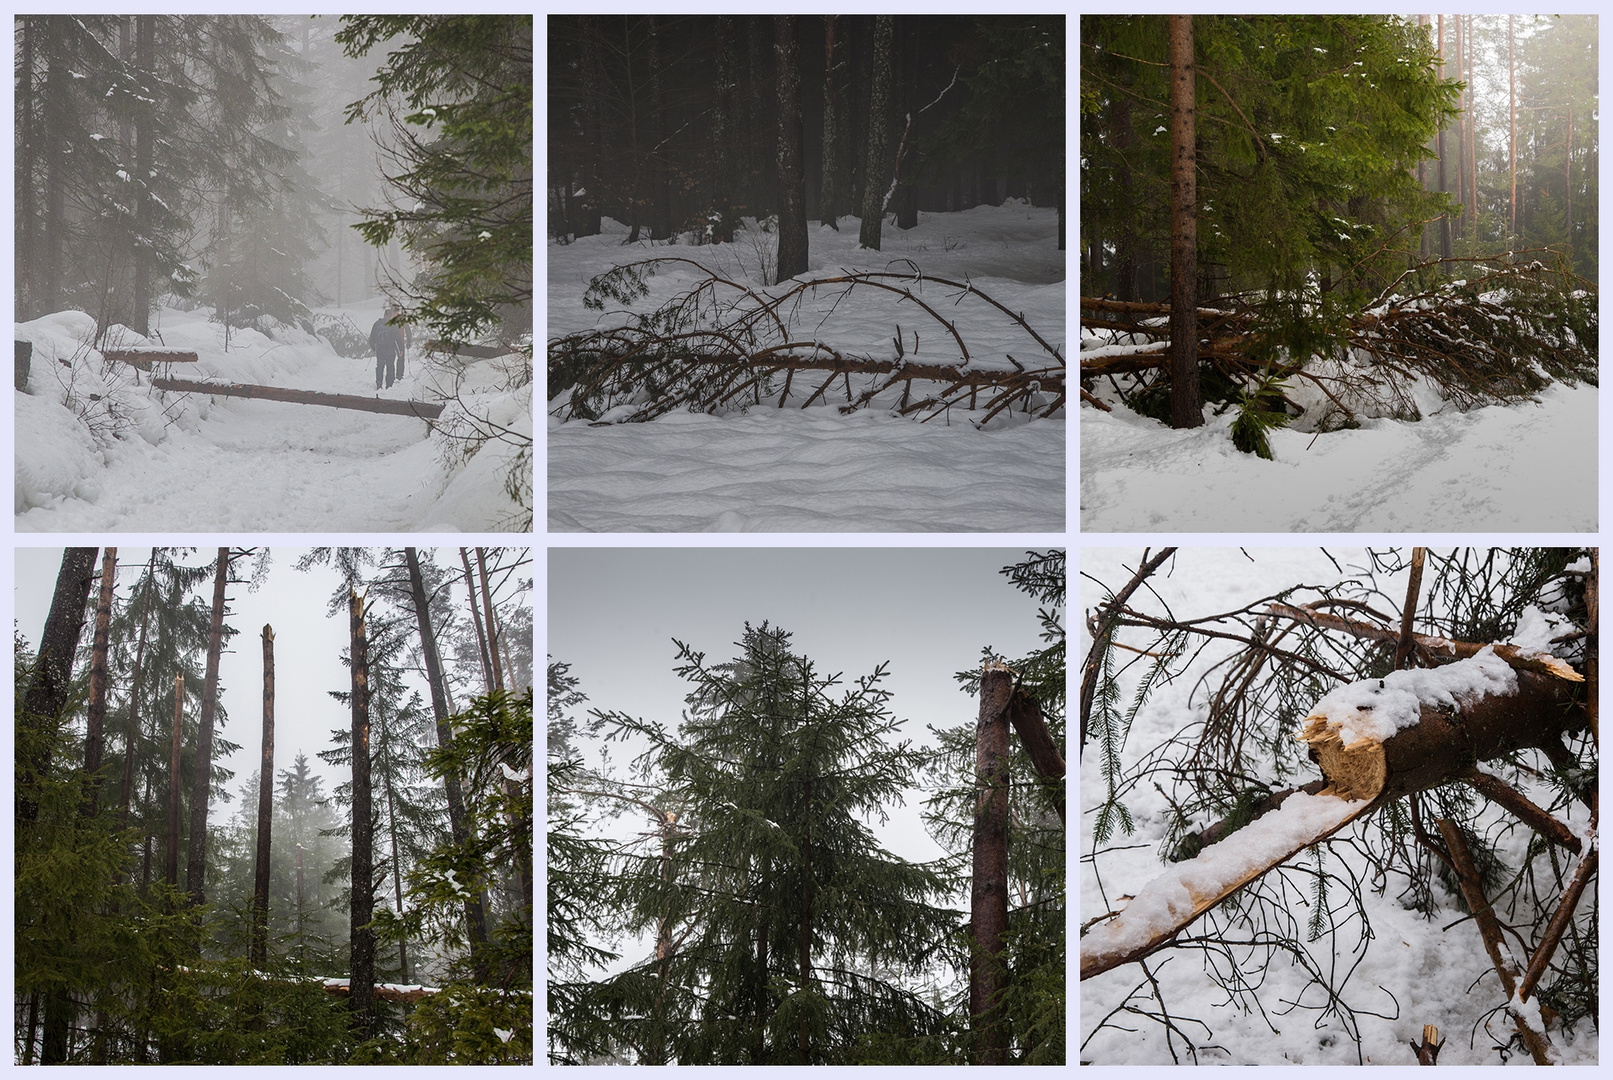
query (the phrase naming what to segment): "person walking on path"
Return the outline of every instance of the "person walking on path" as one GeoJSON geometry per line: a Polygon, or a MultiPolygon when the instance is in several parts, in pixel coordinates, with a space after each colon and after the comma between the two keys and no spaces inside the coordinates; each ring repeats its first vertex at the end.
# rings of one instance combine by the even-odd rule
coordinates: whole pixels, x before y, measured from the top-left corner
{"type": "Polygon", "coordinates": [[[376,377],[376,389],[390,388],[402,373],[404,342],[402,329],[390,322],[400,312],[396,306],[387,305],[381,318],[375,322],[369,336],[369,343],[377,358],[376,377]]]}

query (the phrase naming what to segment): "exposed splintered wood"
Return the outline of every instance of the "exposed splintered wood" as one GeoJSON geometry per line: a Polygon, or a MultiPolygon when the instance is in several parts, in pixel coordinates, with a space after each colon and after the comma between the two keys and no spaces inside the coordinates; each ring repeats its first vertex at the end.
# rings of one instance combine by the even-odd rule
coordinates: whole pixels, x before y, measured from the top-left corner
{"type": "Polygon", "coordinates": [[[385,414],[413,416],[427,420],[438,419],[443,411],[443,405],[419,401],[372,398],[358,395],[336,394],[250,384],[220,383],[170,378],[153,378],[151,384],[155,389],[162,390],[281,401],[385,414]]]}
{"type": "Polygon", "coordinates": [[[1242,887],[1374,809],[1378,800],[1346,800],[1330,794],[1314,795],[1300,793],[1291,796],[1277,809],[1238,831],[1236,841],[1208,846],[1194,859],[1178,863],[1147,883],[1114,919],[1096,927],[1081,940],[1081,981],[1121,965],[1139,960],[1171,942],[1187,926],[1242,887]]]}

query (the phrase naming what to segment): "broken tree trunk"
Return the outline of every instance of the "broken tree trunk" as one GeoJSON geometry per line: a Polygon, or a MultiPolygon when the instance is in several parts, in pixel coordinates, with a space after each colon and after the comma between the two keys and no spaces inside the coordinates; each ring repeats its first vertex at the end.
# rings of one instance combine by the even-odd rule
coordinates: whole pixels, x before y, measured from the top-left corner
{"type": "Polygon", "coordinates": [[[186,886],[193,905],[204,901],[207,827],[211,789],[211,756],[219,677],[219,668],[224,636],[224,615],[230,558],[229,547],[219,547],[217,555],[205,677],[200,711],[192,794],[190,832],[187,855],[186,886]]]}
{"type": "MultiPolygon", "coordinates": [[[[1010,721],[1037,772],[1048,781],[1061,781],[1066,773],[1066,762],[1053,740],[1044,718],[1040,703],[1017,687],[1013,692],[1008,711],[1010,721]]],[[[1055,793],[1055,808],[1062,822],[1066,821],[1065,801],[1062,784],[1058,784],[1055,793]]]]}
{"type": "Polygon", "coordinates": [[[1240,888],[1388,800],[1463,778],[1475,762],[1500,757],[1520,748],[1560,745],[1561,735],[1585,724],[1585,710],[1571,679],[1511,664],[1493,649],[1439,669],[1411,669],[1341,687],[1320,700],[1297,737],[1306,742],[1328,785],[1318,794],[1293,793],[1275,810],[1238,831],[1232,843],[1214,844],[1148,883],[1117,917],[1095,928],[1082,941],[1081,980],[1142,958],[1173,940],[1183,928],[1240,888]]]}
{"type": "Polygon", "coordinates": [[[373,830],[370,770],[367,646],[364,599],[355,591],[350,590],[351,749],[352,781],[350,940],[350,1004],[355,1032],[362,1041],[373,1035],[374,933],[370,926],[373,916],[373,830]]]}
{"type": "Polygon", "coordinates": [[[165,880],[170,887],[176,886],[178,881],[178,854],[181,810],[180,806],[181,790],[180,776],[183,739],[182,727],[184,691],[184,677],[182,673],[175,676],[174,692],[175,696],[174,714],[171,732],[171,746],[166,849],[165,854],[165,880]]]}
{"type": "Polygon", "coordinates": [[[153,378],[151,384],[155,389],[173,391],[272,400],[378,413],[412,416],[429,421],[439,418],[443,410],[443,405],[418,401],[373,398],[357,395],[335,394],[250,384],[218,383],[168,378],[153,378]]]}
{"type": "Polygon", "coordinates": [[[103,548],[101,579],[92,640],[84,767],[86,790],[81,810],[85,816],[94,817],[98,811],[98,799],[101,780],[100,774],[104,745],[110,624],[116,569],[116,547],[103,548]]]}
{"type": "MultiPolygon", "coordinates": [[[[44,631],[23,702],[23,711],[29,723],[44,721],[54,724],[67,706],[73,661],[84,624],[87,602],[94,573],[97,547],[65,549],[44,631]]],[[[29,764],[30,768],[17,778],[19,791],[47,774],[51,765],[51,754],[48,742],[29,764]]],[[[31,822],[37,817],[37,803],[19,793],[16,807],[18,819],[31,822]]]]}
{"type": "Polygon", "coordinates": [[[141,370],[150,371],[154,363],[195,363],[200,361],[197,352],[159,347],[136,347],[123,349],[103,350],[102,354],[105,360],[132,365],[141,370]]]}
{"type": "Polygon", "coordinates": [[[1007,983],[1004,956],[1007,922],[1007,853],[1009,758],[1009,721],[1013,673],[1005,668],[989,664],[981,677],[979,718],[977,722],[976,799],[973,827],[973,868],[971,894],[970,1008],[974,1065],[1007,1065],[1008,1035],[1002,1006],[1007,983]]]}
{"type": "Polygon", "coordinates": [[[262,630],[263,684],[262,750],[261,756],[255,862],[253,913],[252,962],[259,969],[267,965],[267,923],[270,874],[270,851],[273,786],[275,677],[274,668],[274,631],[266,623],[262,630]]]}

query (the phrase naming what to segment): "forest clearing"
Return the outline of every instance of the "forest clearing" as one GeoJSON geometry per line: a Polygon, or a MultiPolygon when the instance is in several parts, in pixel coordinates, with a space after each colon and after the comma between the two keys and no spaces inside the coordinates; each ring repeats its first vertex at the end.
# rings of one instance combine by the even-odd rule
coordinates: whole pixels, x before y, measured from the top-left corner
{"type": "Polygon", "coordinates": [[[15,1060],[20,1064],[516,1064],[533,1061],[531,559],[527,549],[224,549],[185,548],[19,549],[16,657],[15,1060]],[[266,620],[252,642],[232,647],[240,617],[266,620]]]}
{"type": "Polygon", "coordinates": [[[530,16],[37,16],[16,18],[16,528],[20,531],[529,531],[532,517],[532,21],[530,16]]]}
{"type": "Polygon", "coordinates": [[[1082,553],[1083,580],[1081,1062],[1099,1064],[1594,1064],[1598,1061],[1598,552],[1594,549],[1205,549],[1087,550],[1082,553]]]}
{"type": "Polygon", "coordinates": [[[566,531],[1060,531],[1065,527],[1063,17],[948,19],[888,16],[635,18],[578,17],[553,20],[566,60],[550,67],[548,486],[550,528],[566,531]]]}
{"type": "Polygon", "coordinates": [[[1594,530],[1597,526],[1598,298],[1597,20],[1595,16],[1088,16],[1082,22],[1082,528],[1106,531],[1594,530]]]}
{"type": "Polygon", "coordinates": [[[1064,552],[975,549],[608,549],[551,549],[548,680],[548,1056],[552,1065],[1064,1064],[1065,1040],[1064,552]],[[899,608],[879,601],[879,583],[902,573],[950,583],[899,608]],[[737,574],[753,584],[741,593],[720,586],[737,574]]]}

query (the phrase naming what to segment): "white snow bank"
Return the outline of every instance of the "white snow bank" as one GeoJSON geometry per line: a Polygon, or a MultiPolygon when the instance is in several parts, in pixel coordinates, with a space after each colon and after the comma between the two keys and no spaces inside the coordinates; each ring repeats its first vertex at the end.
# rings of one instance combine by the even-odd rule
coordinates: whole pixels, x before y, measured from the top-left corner
{"type": "Polygon", "coordinates": [[[1509,642],[1529,655],[1551,655],[1553,650],[1552,639],[1575,630],[1574,624],[1567,617],[1554,613],[1544,612],[1534,605],[1527,605],[1523,611],[1509,642]]]}
{"type": "Polygon", "coordinates": [[[1361,429],[1313,435],[1287,429],[1269,433],[1275,462],[1238,452],[1228,436],[1233,414],[1208,415],[1202,428],[1177,431],[1118,407],[1113,414],[1085,407],[1080,410],[1081,522],[1082,531],[1395,532],[1597,532],[1598,388],[1552,385],[1529,402],[1428,416],[1419,422],[1368,420],[1361,429]]]}
{"type": "Polygon", "coordinates": [[[1382,743],[1398,731],[1418,723],[1423,705],[1441,705],[1456,707],[1487,696],[1510,694],[1517,690],[1517,677],[1511,666],[1497,656],[1493,648],[1488,645],[1472,657],[1435,668],[1397,670],[1380,679],[1370,679],[1338,687],[1321,699],[1311,710],[1311,717],[1322,717],[1332,726],[1337,726],[1340,739],[1346,747],[1363,738],[1382,743]]]}
{"type": "MultiPolygon", "coordinates": [[[[374,358],[341,358],[323,339],[294,327],[278,326],[269,334],[212,323],[206,310],[162,309],[149,339],[114,325],[104,337],[109,349],[159,345],[196,352],[196,363],[158,365],[154,374],[398,399],[429,399],[449,368],[458,399],[445,414],[460,430],[499,427],[503,440],[470,457],[463,442],[431,434],[420,420],[311,405],[152,390],[150,379],[132,366],[108,362],[94,346],[96,323],[82,312],[62,312],[15,326],[15,336],[35,345],[27,391],[15,394],[16,442],[15,514],[17,531],[322,531],[509,530],[523,527],[526,513],[506,492],[510,466],[519,459],[522,433],[528,441],[524,475],[517,485],[530,508],[530,387],[508,392],[497,361],[410,362],[404,380],[388,390],[374,390],[374,358]]],[[[363,305],[352,312],[362,322],[372,313],[363,305]]]]}
{"type": "Polygon", "coordinates": [[[1179,863],[1146,883],[1115,919],[1096,927],[1080,940],[1083,963],[1121,955],[1145,946],[1179,925],[1204,899],[1218,897],[1253,872],[1272,866],[1333,830],[1362,808],[1363,801],[1297,792],[1289,796],[1278,809],[1260,817],[1221,842],[1204,848],[1196,858],[1179,863]]]}

